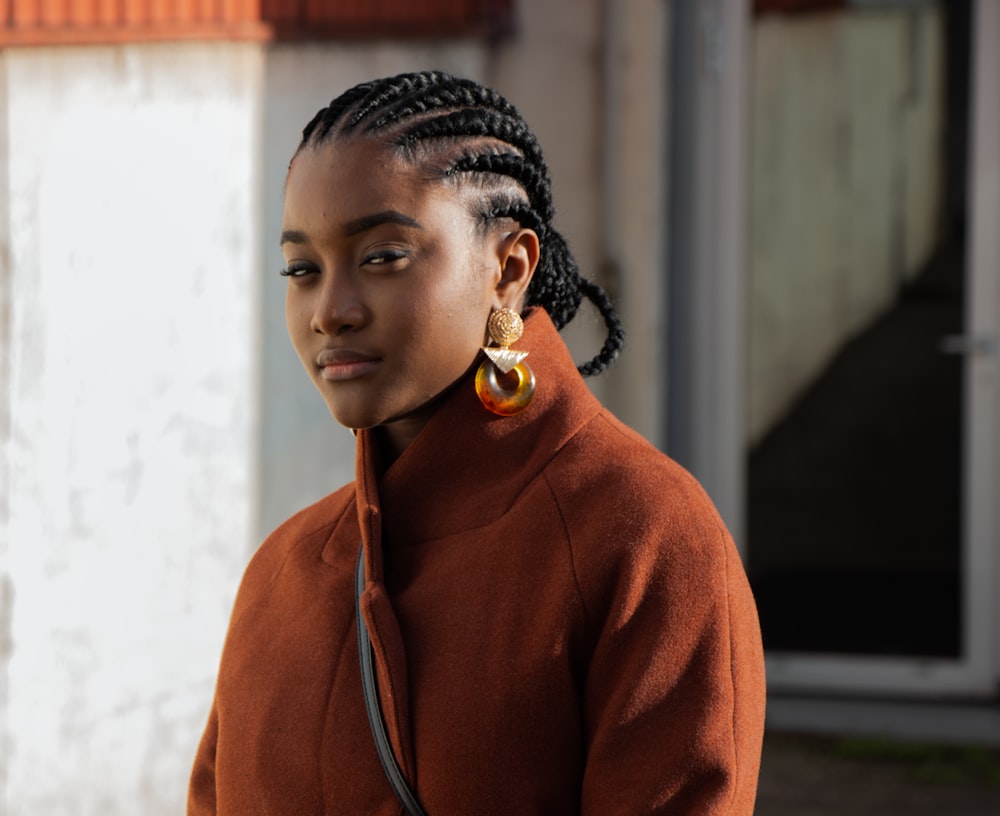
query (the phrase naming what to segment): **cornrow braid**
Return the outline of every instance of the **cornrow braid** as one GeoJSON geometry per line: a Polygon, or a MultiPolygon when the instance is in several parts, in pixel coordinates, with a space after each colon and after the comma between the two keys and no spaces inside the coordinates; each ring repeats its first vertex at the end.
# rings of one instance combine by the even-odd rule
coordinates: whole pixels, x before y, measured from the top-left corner
{"type": "Polygon", "coordinates": [[[384,109],[381,115],[370,123],[367,129],[371,132],[378,132],[394,122],[431,111],[445,109],[481,108],[492,109],[506,115],[517,116],[516,111],[510,103],[496,92],[468,81],[460,81],[459,86],[452,88],[434,89],[433,93],[423,94],[411,93],[399,99],[384,109]]]}
{"type": "Polygon", "coordinates": [[[591,376],[599,373],[606,369],[619,355],[624,344],[625,335],[624,328],[619,319],[608,294],[597,284],[581,277],[580,287],[584,295],[596,305],[604,320],[608,330],[608,334],[599,354],[590,361],[578,367],[583,376],[591,376]]]}
{"type": "Polygon", "coordinates": [[[355,110],[346,125],[346,131],[351,131],[361,124],[374,112],[385,109],[389,105],[402,98],[413,95],[432,87],[444,76],[436,72],[428,72],[415,74],[399,75],[394,83],[378,83],[380,89],[370,94],[355,110]]]}
{"type": "Polygon", "coordinates": [[[500,140],[521,150],[530,160],[544,166],[540,149],[535,138],[525,124],[502,114],[482,109],[464,109],[422,119],[402,133],[396,140],[400,146],[407,147],[428,139],[442,139],[450,137],[486,137],[500,140]]]}
{"type": "Polygon", "coordinates": [[[335,100],[326,108],[320,110],[306,126],[302,135],[302,144],[308,143],[312,140],[320,142],[326,139],[333,128],[340,120],[346,111],[370,94],[375,85],[372,81],[358,85],[343,94],[335,100]]]}
{"type": "Polygon", "coordinates": [[[578,368],[585,377],[600,373],[616,359],[624,344],[624,329],[609,296],[598,284],[583,277],[563,237],[553,226],[554,213],[549,172],[537,140],[515,107],[500,94],[477,83],[440,72],[425,72],[400,75],[364,83],[345,92],[316,114],[304,130],[300,148],[360,132],[383,137],[411,159],[436,154],[447,162],[444,175],[474,178],[484,185],[483,219],[490,220],[508,218],[537,233],[540,244],[540,258],[526,296],[526,305],[544,307],[559,330],[573,319],[585,297],[599,309],[609,333],[598,355],[578,368]]]}
{"type": "Polygon", "coordinates": [[[542,220],[543,225],[551,221],[554,216],[554,209],[551,202],[551,191],[549,179],[534,165],[527,162],[521,154],[505,153],[468,155],[454,164],[451,172],[488,173],[510,177],[519,183],[528,194],[529,201],[535,202],[539,209],[538,215],[542,220]]]}

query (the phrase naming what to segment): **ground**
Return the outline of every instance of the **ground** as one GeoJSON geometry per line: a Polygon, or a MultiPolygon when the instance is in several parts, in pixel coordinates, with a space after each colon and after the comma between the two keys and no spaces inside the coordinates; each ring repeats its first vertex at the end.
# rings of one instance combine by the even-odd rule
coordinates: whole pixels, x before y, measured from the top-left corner
{"type": "Polygon", "coordinates": [[[765,740],[755,816],[923,816],[998,816],[1000,812],[1000,749],[971,746],[945,746],[894,742],[876,739],[836,738],[769,733],[765,740]]]}

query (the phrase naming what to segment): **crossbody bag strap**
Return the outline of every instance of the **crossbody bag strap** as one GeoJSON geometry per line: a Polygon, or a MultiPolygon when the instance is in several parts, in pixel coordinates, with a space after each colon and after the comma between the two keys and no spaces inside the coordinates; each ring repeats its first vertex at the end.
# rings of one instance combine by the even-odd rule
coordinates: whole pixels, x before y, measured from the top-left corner
{"type": "Polygon", "coordinates": [[[361,608],[361,599],[365,586],[363,550],[359,554],[356,570],[355,601],[363,694],[369,722],[381,763],[396,796],[409,816],[426,816],[414,793],[410,789],[393,753],[392,747],[386,733],[373,665],[372,645],[361,608]]]}

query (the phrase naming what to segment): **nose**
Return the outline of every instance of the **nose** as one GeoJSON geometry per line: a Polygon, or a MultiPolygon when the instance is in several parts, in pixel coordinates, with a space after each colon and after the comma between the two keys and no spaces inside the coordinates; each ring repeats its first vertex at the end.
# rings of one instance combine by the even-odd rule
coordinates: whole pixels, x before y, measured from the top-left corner
{"type": "Polygon", "coordinates": [[[359,293],[348,275],[324,274],[319,286],[309,327],[316,333],[333,336],[357,329],[363,326],[367,319],[367,313],[359,293]]]}

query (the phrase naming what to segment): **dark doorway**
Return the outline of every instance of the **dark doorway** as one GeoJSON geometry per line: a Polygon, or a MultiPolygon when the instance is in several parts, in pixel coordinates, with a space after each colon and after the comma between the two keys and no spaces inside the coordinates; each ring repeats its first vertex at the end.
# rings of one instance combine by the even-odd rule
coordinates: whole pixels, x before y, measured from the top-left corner
{"type": "Polygon", "coordinates": [[[748,525],[751,579],[758,599],[766,647],[773,650],[867,654],[958,657],[961,641],[960,530],[961,360],[940,352],[941,337],[961,332],[963,258],[959,241],[944,247],[924,273],[901,293],[896,307],[846,346],[785,418],[750,452],[748,525]]]}
{"type": "Polygon", "coordinates": [[[770,651],[952,658],[961,656],[963,623],[961,574],[962,359],[942,352],[942,338],[962,333],[964,289],[964,222],[969,26],[968,2],[947,3],[946,119],[940,157],[947,174],[941,202],[941,241],[938,251],[915,279],[901,289],[893,306],[846,343],[789,410],[750,451],[748,470],[748,569],[758,601],[766,648],[770,651]]]}

